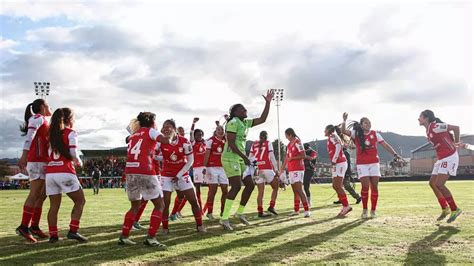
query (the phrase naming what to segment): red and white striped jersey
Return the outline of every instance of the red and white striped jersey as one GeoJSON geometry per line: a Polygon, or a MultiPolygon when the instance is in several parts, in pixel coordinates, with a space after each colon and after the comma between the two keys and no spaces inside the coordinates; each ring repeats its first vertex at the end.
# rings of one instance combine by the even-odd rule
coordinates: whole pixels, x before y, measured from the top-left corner
{"type": "Polygon", "coordinates": [[[194,168],[198,167],[202,167],[204,164],[204,159],[206,151],[206,145],[205,141],[199,141],[201,142],[194,141],[193,145],[193,149],[194,159],[193,166],[194,168]]]}
{"type": "Polygon", "coordinates": [[[327,147],[329,155],[331,162],[335,163],[339,163],[347,161],[342,148],[342,144],[341,139],[337,135],[333,133],[328,138],[327,147]]]}
{"type": "MultiPolygon", "coordinates": [[[[287,147],[287,151],[286,158],[294,157],[298,155],[302,152],[304,152],[304,148],[301,142],[297,137],[296,139],[289,143],[287,147]]],[[[305,170],[304,163],[304,159],[299,159],[301,160],[294,160],[288,161],[288,171],[303,171],[305,170]]]]}
{"type": "Polygon", "coordinates": [[[210,150],[210,155],[206,166],[209,167],[220,167],[222,166],[221,159],[222,154],[224,150],[225,140],[225,139],[220,140],[215,136],[213,136],[206,141],[206,150],[210,150]]]}
{"type": "Polygon", "coordinates": [[[260,171],[261,170],[273,170],[272,164],[270,159],[270,155],[273,151],[273,145],[268,141],[266,141],[262,143],[258,140],[253,143],[253,144],[251,148],[251,154],[253,154],[257,161],[257,165],[260,171]]]}
{"type": "MultiPolygon", "coordinates": [[[[163,163],[162,176],[171,177],[176,177],[179,172],[186,164],[187,160],[187,156],[193,153],[192,144],[185,138],[177,135],[177,139],[168,144],[158,143],[158,148],[163,156],[163,163]]],[[[188,171],[182,175],[184,176],[188,175],[188,171]]]]}
{"type": "Polygon", "coordinates": [[[47,162],[49,157],[48,155],[49,141],[48,143],[49,126],[47,121],[45,117],[40,114],[36,114],[31,117],[28,121],[26,138],[23,149],[28,150],[27,159],[28,162],[47,162]]]}
{"type": "Polygon", "coordinates": [[[129,137],[128,147],[127,154],[127,159],[125,171],[126,175],[127,174],[156,175],[154,160],[155,150],[158,142],[157,139],[161,135],[155,128],[150,128],[142,127],[129,137]]]}
{"type": "Polygon", "coordinates": [[[383,143],[384,141],[383,137],[377,132],[373,130],[366,134],[364,134],[365,142],[366,147],[364,151],[362,151],[361,143],[360,143],[359,139],[356,135],[356,131],[352,129],[351,134],[351,138],[353,139],[356,146],[356,164],[368,164],[379,163],[379,159],[377,147],[377,143],[383,143]]]}
{"type": "MultiPolygon", "coordinates": [[[[70,173],[75,175],[76,171],[72,159],[68,159],[62,155],[52,151],[52,149],[49,149],[49,161],[46,168],[46,173],[70,173]]],[[[70,128],[65,128],[63,131],[62,139],[64,147],[68,147],[68,150],[73,148],[77,149],[78,142],[77,133],[70,128]]]]}

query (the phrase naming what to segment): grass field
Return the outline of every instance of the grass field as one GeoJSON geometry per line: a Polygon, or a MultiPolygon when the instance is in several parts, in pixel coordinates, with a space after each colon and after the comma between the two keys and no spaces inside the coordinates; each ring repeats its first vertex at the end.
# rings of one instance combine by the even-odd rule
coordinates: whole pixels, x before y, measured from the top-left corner
{"type": "MultiPolygon", "coordinates": [[[[66,240],[51,245],[46,241],[32,245],[25,242],[13,233],[20,220],[22,205],[28,191],[0,191],[0,264],[85,264],[148,263],[169,263],[256,264],[295,263],[299,264],[338,263],[442,264],[449,263],[474,263],[474,181],[453,181],[448,184],[464,213],[452,224],[434,221],[440,211],[437,201],[426,182],[380,183],[379,218],[364,221],[359,219],[362,206],[356,206],[349,217],[342,219],[334,218],[340,209],[332,204],[334,193],[330,185],[312,185],[313,217],[287,217],[293,204],[291,190],[281,191],[277,205],[280,215],[264,219],[257,218],[254,194],[246,210],[251,220],[252,226],[237,225],[234,232],[224,232],[217,222],[204,221],[209,231],[203,235],[195,233],[195,226],[188,204],[184,210],[185,220],[170,223],[171,234],[167,236],[158,235],[159,240],[168,246],[167,251],[159,251],[141,244],[125,247],[117,245],[124,213],[130,207],[126,195],[122,189],[101,190],[100,196],[92,196],[92,190],[86,190],[87,201],[81,224],[81,233],[89,237],[90,243],[82,244],[66,240]]],[[[60,236],[65,236],[68,228],[71,201],[64,197],[60,218],[60,236]]],[[[146,231],[132,231],[132,238],[141,242],[146,231]]],[[[150,204],[142,219],[147,224],[151,208],[150,204]]],[[[47,229],[46,216],[43,212],[42,228],[47,229]]],[[[270,191],[267,187],[266,204],[270,191]]],[[[49,210],[47,200],[44,209],[49,210]]]]}

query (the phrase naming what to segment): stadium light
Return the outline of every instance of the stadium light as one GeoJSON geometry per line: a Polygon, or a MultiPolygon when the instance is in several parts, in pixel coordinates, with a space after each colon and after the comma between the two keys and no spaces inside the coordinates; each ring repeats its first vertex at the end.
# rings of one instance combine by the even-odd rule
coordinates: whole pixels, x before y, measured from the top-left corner
{"type": "Polygon", "coordinates": [[[275,102],[277,110],[277,118],[278,138],[278,168],[280,168],[281,160],[281,146],[280,127],[279,107],[280,106],[284,96],[284,89],[272,89],[274,95],[272,100],[275,102]]]}
{"type": "Polygon", "coordinates": [[[42,99],[45,99],[48,95],[49,97],[50,90],[50,86],[51,86],[50,82],[34,82],[34,88],[36,96],[38,96],[42,99]]]}

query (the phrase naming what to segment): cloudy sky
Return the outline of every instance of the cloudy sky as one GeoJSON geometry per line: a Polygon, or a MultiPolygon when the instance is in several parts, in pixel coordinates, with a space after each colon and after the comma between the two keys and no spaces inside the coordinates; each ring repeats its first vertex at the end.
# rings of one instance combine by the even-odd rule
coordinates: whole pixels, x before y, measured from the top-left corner
{"type": "MultiPolygon", "coordinates": [[[[52,83],[52,91],[48,100],[53,108],[67,106],[73,108],[77,115],[76,129],[79,133],[81,147],[94,149],[122,146],[129,120],[145,109],[157,113],[159,123],[170,117],[188,129],[194,116],[202,117],[199,126],[209,136],[215,120],[221,119],[232,104],[241,102],[248,108],[250,117],[259,115],[265,103],[261,95],[268,88],[285,88],[285,98],[280,110],[281,131],[292,126],[304,141],[323,138],[323,129],[327,124],[340,122],[342,112],[347,111],[352,119],[368,116],[374,129],[408,135],[423,135],[425,130],[416,123],[420,111],[429,108],[447,122],[461,126],[462,133],[474,133],[472,78],[472,9],[470,1],[424,2],[365,1],[361,2],[304,2],[246,1],[239,3],[210,3],[114,1],[33,1],[3,0],[0,7],[1,30],[0,45],[1,104],[0,157],[16,157],[21,151],[22,141],[18,129],[26,105],[35,99],[33,81],[48,81],[52,83]]],[[[268,130],[272,139],[277,135],[276,110],[273,105],[268,122],[251,131],[250,139],[257,138],[259,130],[268,130]]]]}

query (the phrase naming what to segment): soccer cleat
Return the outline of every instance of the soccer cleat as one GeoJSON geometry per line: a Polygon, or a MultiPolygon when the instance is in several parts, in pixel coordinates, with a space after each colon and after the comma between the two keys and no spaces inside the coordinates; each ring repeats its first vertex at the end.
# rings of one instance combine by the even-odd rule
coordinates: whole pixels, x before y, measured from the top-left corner
{"type": "Polygon", "coordinates": [[[231,225],[229,220],[222,220],[219,222],[223,225],[223,229],[226,231],[233,231],[233,229],[231,225]]]}
{"type": "Polygon", "coordinates": [[[166,245],[162,244],[154,237],[150,237],[148,236],[144,241],[144,243],[145,245],[153,247],[166,248],[166,245]]]}
{"type": "Polygon", "coordinates": [[[332,203],[338,205],[342,203],[338,200],[339,201],[335,201],[332,203]]]}
{"type": "Polygon", "coordinates": [[[178,218],[176,214],[172,214],[169,218],[170,221],[174,221],[178,220],[178,218]]]}
{"type": "Polygon", "coordinates": [[[67,235],[68,240],[69,239],[76,240],[81,243],[89,242],[88,241],[88,239],[80,234],[78,232],[74,233],[70,231],[69,231],[67,235]]]}
{"type": "Polygon", "coordinates": [[[291,212],[288,216],[298,216],[299,215],[299,211],[295,211],[291,212]]]}
{"type": "Polygon", "coordinates": [[[179,212],[177,212],[176,215],[178,219],[181,219],[185,217],[179,212]]]}
{"type": "Polygon", "coordinates": [[[50,237],[48,242],[51,243],[55,243],[59,241],[59,238],[57,237],[50,237]]]}
{"type": "Polygon", "coordinates": [[[451,215],[447,221],[447,223],[450,223],[455,221],[458,216],[462,213],[462,210],[459,208],[455,209],[457,210],[451,212],[451,215]]]}
{"type": "Polygon", "coordinates": [[[278,214],[274,208],[270,207],[266,210],[269,212],[275,215],[279,215],[278,214]]]}
{"type": "Polygon", "coordinates": [[[376,218],[377,218],[377,215],[375,210],[371,210],[370,214],[370,218],[373,218],[371,219],[376,218]]]}
{"type": "Polygon", "coordinates": [[[132,227],[132,230],[137,230],[144,229],[144,228],[138,221],[134,223],[132,227]]]}
{"type": "Polygon", "coordinates": [[[169,229],[164,229],[163,227],[162,232],[163,235],[168,235],[169,233],[169,229]]]}
{"type": "Polygon", "coordinates": [[[250,225],[250,224],[247,219],[247,217],[243,214],[236,214],[233,216],[239,218],[239,219],[241,222],[242,223],[246,225],[250,225]]]}
{"type": "Polygon", "coordinates": [[[343,217],[347,215],[348,213],[352,211],[352,207],[348,206],[347,207],[343,207],[338,215],[339,217],[343,217]]]}
{"type": "Polygon", "coordinates": [[[25,239],[31,243],[37,243],[37,239],[32,236],[28,229],[28,228],[20,226],[16,229],[16,233],[20,236],[24,237],[25,239]]]}
{"type": "Polygon", "coordinates": [[[202,225],[201,226],[197,226],[197,228],[196,228],[198,233],[203,233],[207,232],[206,228],[202,225]]]}
{"type": "Polygon", "coordinates": [[[48,238],[48,234],[47,236],[38,226],[34,226],[33,228],[33,226],[29,228],[30,233],[33,235],[38,237],[39,238],[45,239],[48,238]]]}
{"type": "Polygon", "coordinates": [[[215,219],[212,213],[207,213],[206,216],[210,221],[214,221],[215,219]]]}
{"type": "Polygon", "coordinates": [[[450,209],[448,206],[447,208],[445,208],[443,209],[441,214],[440,215],[437,219],[437,221],[439,221],[443,220],[449,215],[450,215],[451,210],[450,209]]]}
{"type": "Polygon", "coordinates": [[[262,213],[258,213],[258,217],[261,218],[269,217],[273,215],[270,214],[261,212],[262,213]]]}
{"type": "Polygon", "coordinates": [[[362,200],[362,198],[360,197],[356,200],[355,204],[359,204],[362,200]]]}
{"type": "Polygon", "coordinates": [[[367,209],[363,209],[363,211],[361,215],[361,218],[364,219],[368,219],[368,210],[367,209]]]}
{"type": "Polygon", "coordinates": [[[304,218],[309,218],[311,215],[311,211],[305,211],[304,214],[304,218]]]}
{"type": "Polygon", "coordinates": [[[118,244],[121,245],[134,245],[137,243],[131,240],[127,237],[120,236],[119,239],[118,244]]]}

